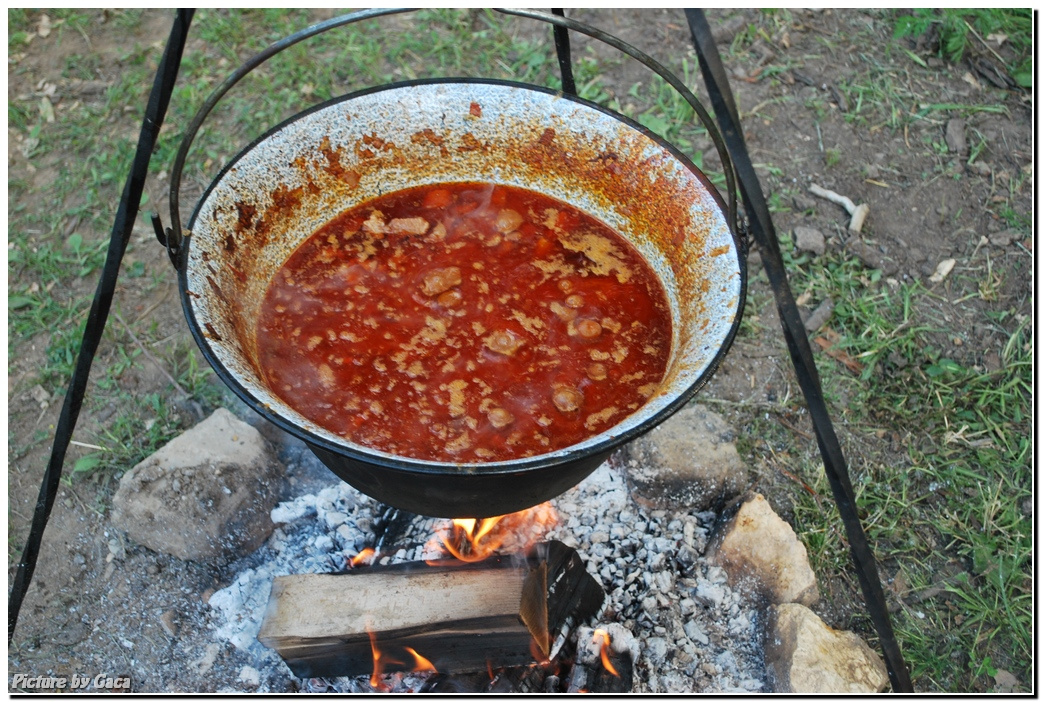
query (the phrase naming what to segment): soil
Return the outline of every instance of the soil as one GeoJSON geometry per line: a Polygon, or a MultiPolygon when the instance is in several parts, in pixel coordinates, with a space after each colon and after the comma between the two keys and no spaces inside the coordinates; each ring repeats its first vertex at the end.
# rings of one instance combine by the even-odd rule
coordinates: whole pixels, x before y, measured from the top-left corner
{"type": "MultiPolygon", "coordinates": [[[[829,248],[847,242],[848,215],[841,207],[808,194],[811,182],[871,206],[860,244],[845,249],[894,280],[927,279],[944,259],[957,259],[955,271],[942,282],[929,284],[938,314],[951,322],[951,332],[934,339],[945,355],[967,366],[991,364],[1004,339],[985,313],[1000,309],[1030,316],[1032,239],[1010,230],[998,213],[1006,203],[1025,221],[1032,221],[1029,197],[1010,197],[1015,188],[1033,188],[1030,96],[1014,91],[1000,92],[965,64],[944,63],[910,41],[906,46],[929,58],[930,72],[922,71],[908,55],[886,55],[884,63],[901,67],[900,84],[928,104],[1003,105],[1002,112],[970,111],[961,124],[941,110],[896,131],[885,123],[889,115],[873,112],[864,119],[831,87],[861,72],[888,47],[891,29],[874,11],[793,10],[788,30],[772,43],[759,36],[731,56],[726,50],[758,11],[709,11],[743,118],[746,137],[782,234],[805,225],[824,232],[829,248]],[[972,298],[988,259],[1005,274],[988,301],[972,298]],[[987,145],[970,166],[970,151],[982,136],[987,145]]],[[[236,676],[252,662],[233,647],[214,638],[206,619],[208,595],[230,582],[255,556],[228,563],[192,563],[149,551],[110,527],[107,513],[115,481],[67,480],[61,486],[8,661],[10,670],[45,675],[99,673],[132,676],[135,691],[200,692],[256,689],[236,676]]],[[[9,363],[9,446],[9,484],[9,554],[16,554],[25,540],[62,399],[41,389],[37,374],[44,362],[49,332],[15,343],[9,363]]],[[[736,427],[751,407],[768,410],[784,398],[799,394],[756,251],[750,256],[751,298],[762,302],[746,310],[758,333],[740,338],[701,395],[725,410],[736,427]]],[[[90,55],[99,82],[117,76],[128,45],[150,46],[167,36],[171,12],[147,11],[133,30],[99,19],[82,38],[69,31],[61,43],[38,36],[9,67],[9,99],[34,92],[46,81],[83,100],[91,100],[90,85],[71,83],[62,70],[76,56],[90,55]]],[[[147,274],[121,281],[115,306],[130,323],[147,317],[169,344],[191,343],[178,300],[175,274],[142,215],[124,266],[142,263],[147,274]]],[[[574,16],[625,39],[678,70],[682,60],[697,65],[681,10],[583,10],[574,16]]],[[[32,184],[20,207],[49,208],[47,189],[61,173],[59,156],[29,163],[11,129],[8,175],[32,184]]],[[[185,427],[212,410],[181,400],[160,367],[141,360],[121,377],[128,391],[159,393],[179,406],[185,427]]],[[[841,579],[823,584],[822,616],[837,629],[862,620],[856,582],[841,579]]],[[[874,436],[853,435],[839,426],[853,465],[864,454],[899,465],[904,449],[874,436]]],[[[789,519],[791,481],[771,470],[751,465],[757,488],[789,519]]],[[[601,85],[624,101],[633,82],[649,80],[644,70],[614,58],[601,85]]],[[[115,409],[86,403],[75,435],[82,443],[104,428],[115,409]]],[[[286,499],[332,483],[333,475],[317,470],[293,476],[286,499]]],[[[789,450],[815,452],[809,420],[802,417],[789,450]]],[[[111,127],[135,134],[142,105],[132,104],[111,127]]],[[[166,182],[149,180],[150,209],[167,210],[166,182]]],[[[185,57],[218,55],[195,34],[190,39],[185,57]]],[[[108,335],[98,355],[97,366],[115,362],[115,346],[108,335]]],[[[228,407],[251,422],[264,422],[228,395],[228,407]]],[[[68,293],[90,297],[95,282],[88,279],[68,293]]],[[[271,691],[295,689],[290,679],[265,682],[271,691]]],[[[282,443],[283,459],[303,449],[293,439],[282,443]]],[[[574,37],[575,56],[586,56],[589,39],[574,37]]],[[[179,130],[169,127],[162,136],[174,139],[179,130]]],[[[705,166],[711,169],[714,157],[706,149],[705,166]]]]}

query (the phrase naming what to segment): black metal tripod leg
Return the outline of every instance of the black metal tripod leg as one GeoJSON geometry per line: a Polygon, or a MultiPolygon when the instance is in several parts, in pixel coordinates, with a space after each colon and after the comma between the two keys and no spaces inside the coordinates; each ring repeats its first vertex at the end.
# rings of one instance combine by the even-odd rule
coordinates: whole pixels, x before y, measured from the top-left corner
{"type": "Polygon", "coordinates": [[[107,256],[89,313],[76,364],[59,417],[50,459],[43,478],[28,537],[19,562],[9,596],[9,642],[13,639],[20,609],[34,573],[44,532],[59,486],[64,460],[81,408],[92,363],[100,341],[111,305],[122,260],[128,244],[140,203],[149,163],[174,87],[189,26],[195,10],[183,9],[177,11],[170,36],[156,74],[140,133],[134,161],[124,188],[113,226],[107,256]]]}

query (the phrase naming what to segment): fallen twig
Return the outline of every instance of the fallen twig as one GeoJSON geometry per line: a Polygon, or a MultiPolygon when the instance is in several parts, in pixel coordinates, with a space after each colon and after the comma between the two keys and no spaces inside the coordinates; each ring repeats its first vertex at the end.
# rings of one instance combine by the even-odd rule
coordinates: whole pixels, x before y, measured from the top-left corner
{"type": "Polygon", "coordinates": [[[869,211],[869,206],[865,203],[855,205],[852,200],[833,191],[825,189],[815,184],[811,184],[808,191],[817,196],[828,200],[841,206],[850,214],[851,218],[848,229],[855,233],[859,233],[869,211]]]}
{"type": "Polygon", "coordinates": [[[835,346],[841,340],[841,336],[834,330],[829,327],[822,327],[820,335],[812,339],[825,353],[841,363],[845,366],[852,372],[858,374],[863,371],[863,365],[858,361],[850,356],[842,349],[835,346]]]}
{"type": "Polygon", "coordinates": [[[833,191],[825,189],[815,184],[811,184],[809,188],[811,193],[818,196],[840,205],[844,207],[848,213],[852,215],[857,206],[847,197],[838,194],[833,191]]]}
{"type": "Polygon", "coordinates": [[[798,428],[788,421],[779,415],[775,417],[779,423],[790,431],[804,438],[812,441],[816,438],[812,435],[798,428]]]}

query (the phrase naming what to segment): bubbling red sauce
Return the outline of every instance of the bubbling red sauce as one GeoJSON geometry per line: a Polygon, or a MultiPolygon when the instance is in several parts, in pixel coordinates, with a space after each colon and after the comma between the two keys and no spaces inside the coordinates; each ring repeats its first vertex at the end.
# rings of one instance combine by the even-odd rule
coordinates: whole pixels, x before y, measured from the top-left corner
{"type": "Polygon", "coordinates": [[[257,324],[259,360],[267,385],[305,418],[350,441],[400,456],[456,463],[503,461],[555,451],[605,431],[641,407],[660,385],[670,352],[671,318],[663,286],[641,255],[619,235],[594,217],[555,199],[517,187],[470,183],[451,183],[405,189],[365,202],[325,224],[297,249],[272,279],[257,324]]]}

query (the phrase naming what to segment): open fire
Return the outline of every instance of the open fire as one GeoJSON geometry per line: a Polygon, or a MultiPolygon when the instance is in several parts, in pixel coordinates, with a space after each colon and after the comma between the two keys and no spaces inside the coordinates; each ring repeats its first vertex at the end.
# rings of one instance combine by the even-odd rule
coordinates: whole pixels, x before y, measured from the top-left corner
{"type": "MultiPolygon", "coordinates": [[[[527,552],[536,545],[538,537],[559,523],[559,517],[554,507],[547,502],[517,513],[482,519],[453,519],[436,534],[442,549],[452,558],[430,559],[427,564],[440,565],[456,562],[472,563],[481,561],[504,549],[513,552],[527,552]]],[[[540,680],[550,680],[550,687],[558,688],[562,672],[574,664],[574,651],[568,656],[558,655],[551,661],[547,643],[538,642],[533,634],[530,648],[533,661],[521,675],[538,669],[540,680]]],[[[599,663],[602,670],[616,678],[622,677],[611,662],[609,634],[602,629],[595,629],[590,646],[599,652],[599,663]]],[[[495,684],[497,675],[489,659],[487,671],[489,684],[495,684]]],[[[590,692],[585,688],[578,688],[578,692],[590,692]]]]}
{"type": "MultiPolygon", "coordinates": [[[[453,519],[439,529],[432,544],[435,548],[439,545],[446,554],[457,561],[467,563],[479,562],[498,552],[521,553],[528,551],[545,531],[559,522],[556,511],[550,503],[543,503],[532,508],[511,514],[481,519],[453,519]]],[[[446,565],[452,563],[449,558],[427,559],[430,565],[446,565]]]]}
{"type": "MultiPolygon", "coordinates": [[[[486,530],[484,521],[474,523],[470,533],[481,549],[502,542],[483,562],[463,563],[449,554],[442,537],[464,556],[473,552],[465,526],[406,513],[384,506],[341,483],[281,504],[271,515],[279,526],[259,560],[210,598],[215,636],[236,646],[262,674],[261,690],[285,690],[286,680],[302,691],[372,692],[373,654],[367,623],[381,652],[380,683],[395,692],[603,691],[748,693],[763,690],[765,674],[756,608],[731,591],[721,570],[708,565],[703,556],[715,514],[679,514],[636,506],[619,471],[606,463],[581,484],[543,506],[544,516],[505,534],[499,530],[516,524],[513,514],[486,530]],[[265,644],[262,623],[274,595],[283,585],[286,576],[348,582],[352,590],[333,592],[337,615],[351,615],[362,628],[349,642],[358,667],[349,672],[292,666],[265,644]],[[582,575],[605,595],[584,620],[561,621],[567,604],[547,598],[547,619],[560,627],[543,654],[535,636],[520,619],[518,602],[528,573],[537,569],[539,556],[568,565],[567,548],[573,549],[578,567],[566,572],[582,575]],[[421,586],[422,603],[392,599],[385,575],[395,581],[441,577],[457,585],[470,578],[470,585],[443,592],[421,586]],[[426,640],[397,636],[389,616],[397,611],[410,616],[419,611],[442,617],[426,640]],[[488,630],[452,621],[475,616],[467,601],[498,602],[488,630]],[[465,673],[442,654],[477,658],[465,673]],[[487,651],[505,648],[512,654],[489,664],[487,651]],[[438,670],[412,673],[421,663],[406,646],[438,670]]],[[[287,617],[306,623],[328,617],[305,603],[294,613],[285,607],[287,617]]],[[[565,568],[547,568],[547,588],[565,568]]],[[[319,595],[324,591],[305,582],[301,589],[319,595]]]]}
{"type": "MultiPolygon", "coordinates": [[[[300,677],[356,674],[362,666],[370,666],[369,684],[374,692],[394,689],[387,675],[401,670],[425,677],[428,688],[464,683],[473,692],[492,688],[500,677],[539,691],[559,687],[562,679],[578,691],[589,691],[590,675],[575,677],[578,629],[601,610],[605,593],[586,570],[576,551],[558,542],[543,542],[539,537],[560,522],[553,505],[543,504],[521,512],[485,519],[455,519],[442,523],[427,543],[430,558],[391,566],[369,565],[380,556],[374,548],[365,548],[349,560],[346,576],[288,576],[277,579],[259,640],[276,651],[300,677]],[[285,613],[300,609],[327,609],[308,625],[285,613]],[[348,599],[358,599],[357,610],[337,621],[348,599]],[[446,596],[465,600],[465,607],[444,600],[446,596]],[[358,645],[362,628],[369,646],[358,645]]],[[[585,644],[587,661],[603,676],[623,677],[612,661],[610,636],[598,628],[585,644]]]]}
{"type": "MultiPolygon", "coordinates": [[[[378,646],[375,633],[370,628],[368,632],[372,652],[373,670],[369,680],[374,691],[388,691],[392,688],[384,679],[384,667],[389,663],[396,665],[403,665],[403,661],[389,660],[384,660],[383,654],[378,646]]],[[[405,646],[405,650],[411,655],[413,662],[410,672],[419,673],[434,673],[438,672],[432,663],[426,658],[419,654],[412,648],[405,646]]]]}

